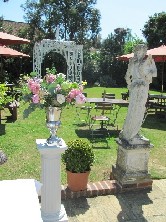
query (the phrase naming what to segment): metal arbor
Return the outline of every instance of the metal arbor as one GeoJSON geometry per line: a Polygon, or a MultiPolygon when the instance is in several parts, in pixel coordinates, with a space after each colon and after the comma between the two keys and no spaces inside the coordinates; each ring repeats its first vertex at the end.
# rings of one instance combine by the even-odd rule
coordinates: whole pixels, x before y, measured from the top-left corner
{"type": "Polygon", "coordinates": [[[76,43],[72,41],[52,40],[48,39],[44,39],[40,42],[35,44],[33,50],[33,71],[37,73],[37,77],[41,78],[41,65],[43,61],[46,54],[52,51],[53,51],[60,54],[66,59],[67,67],[67,80],[78,82],[82,82],[82,76],[83,56],[83,45],[76,45],[76,43]]]}

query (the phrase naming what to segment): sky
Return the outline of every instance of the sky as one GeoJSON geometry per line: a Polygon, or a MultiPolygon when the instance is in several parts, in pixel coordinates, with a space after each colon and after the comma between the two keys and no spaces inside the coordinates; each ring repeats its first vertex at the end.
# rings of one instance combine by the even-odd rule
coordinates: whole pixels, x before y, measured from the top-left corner
{"type": "MultiPolygon", "coordinates": [[[[136,35],[143,40],[142,32],[141,31],[146,23],[149,19],[149,16],[153,16],[155,13],[159,13],[163,11],[166,12],[166,0],[109,0],[97,0],[96,8],[100,10],[101,16],[101,24],[100,24],[102,29],[101,33],[102,39],[107,38],[110,33],[114,33],[114,29],[119,28],[127,28],[131,29],[132,35],[136,35]]],[[[20,5],[25,3],[27,0],[9,0],[9,2],[4,3],[0,0],[0,16],[4,15],[3,16],[5,20],[10,20],[20,22],[24,22],[23,17],[24,13],[20,5]]]]}

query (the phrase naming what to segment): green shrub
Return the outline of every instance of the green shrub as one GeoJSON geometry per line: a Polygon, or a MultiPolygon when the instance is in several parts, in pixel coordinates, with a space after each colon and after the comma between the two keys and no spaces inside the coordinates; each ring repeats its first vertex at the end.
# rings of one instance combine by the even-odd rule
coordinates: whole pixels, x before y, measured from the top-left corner
{"type": "Polygon", "coordinates": [[[90,170],[94,162],[94,153],[92,148],[89,143],[80,139],[77,139],[75,140],[67,142],[68,148],[62,155],[62,161],[66,166],[66,170],[70,171],[74,173],[82,173],[90,170]]]}
{"type": "Polygon", "coordinates": [[[0,108],[3,108],[7,103],[12,101],[12,97],[8,95],[7,94],[7,90],[8,90],[6,86],[6,84],[0,84],[0,108]]]}

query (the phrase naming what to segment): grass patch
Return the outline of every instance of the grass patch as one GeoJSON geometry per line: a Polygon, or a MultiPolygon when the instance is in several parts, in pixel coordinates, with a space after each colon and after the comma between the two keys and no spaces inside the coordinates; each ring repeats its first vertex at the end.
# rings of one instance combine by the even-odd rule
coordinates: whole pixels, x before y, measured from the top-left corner
{"type": "MultiPolygon", "coordinates": [[[[21,104],[18,110],[18,117],[17,121],[13,122],[7,118],[11,114],[5,109],[2,113],[2,123],[0,126],[0,148],[8,155],[8,162],[0,166],[0,180],[22,178],[34,178],[40,181],[41,162],[39,153],[36,147],[36,139],[45,138],[49,138],[49,132],[45,123],[45,114],[44,110],[37,110],[30,115],[27,119],[23,119],[23,110],[25,109],[25,105],[21,104]]],[[[166,128],[165,119],[161,119],[154,115],[148,115],[142,127],[141,131],[144,136],[150,139],[151,143],[155,146],[151,150],[149,164],[149,168],[152,178],[166,178],[166,142],[165,138],[166,134],[166,128]]],[[[117,153],[117,145],[114,139],[118,137],[117,131],[110,131],[110,137],[108,140],[109,148],[106,147],[106,143],[100,140],[95,142],[94,148],[96,159],[90,175],[90,181],[94,181],[103,180],[108,178],[111,170],[112,164],[115,164],[117,153]]],[[[67,142],[77,138],[83,138],[92,143],[88,128],[83,121],[82,123],[76,115],[75,107],[66,107],[63,111],[61,120],[62,122],[60,129],[58,131],[58,136],[62,138],[67,142]]],[[[100,97],[105,88],[107,92],[111,92],[116,94],[116,98],[121,98],[121,92],[126,92],[127,88],[112,88],[94,87],[85,89],[89,97],[100,97]]],[[[116,124],[121,130],[128,108],[122,107],[119,112],[116,124]]],[[[61,178],[62,184],[66,184],[66,172],[63,164],[61,164],[61,178]]],[[[152,94],[157,92],[151,91],[152,94]]],[[[85,117],[83,113],[81,117],[85,117]]]]}

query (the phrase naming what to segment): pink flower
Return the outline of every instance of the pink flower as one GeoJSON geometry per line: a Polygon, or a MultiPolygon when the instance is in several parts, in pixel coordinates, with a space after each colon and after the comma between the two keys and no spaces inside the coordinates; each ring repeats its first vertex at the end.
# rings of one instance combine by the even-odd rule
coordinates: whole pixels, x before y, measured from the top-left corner
{"type": "Polygon", "coordinates": [[[55,81],[56,77],[55,75],[51,74],[46,74],[46,82],[49,83],[53,83],[55,81]]]}
{"type": "Polygon", "coordinates": [[[40,90],[40,84],[39,83],[34,81],[35,80],[30,79],[28,82],[28,86],[32,93],[34,94],[38,94],[40,90]]]}
{"type": "Polygon", "coordinates": [[[66,100],[66,102],[71,103],[72,99],[69,97],[67,97],[66,100]]]}
{"type": "Polygon", "coordinates": [[[56,87],[56,92],[60,91],[61,89],[61,87],[58,83],[56,87]]]}
{"type": "Polygon", "coordinates": [[[82,104],[86,102],[86,97],[81,93],[77,95],[75,99],[77,104],[82,104]]]}
{"type": "Polygon", "coordinates": [[[75,96],[74,92],[70,92],[68,95],[69,98],[74,99],[75,97],[75,96]]]}
{"type": "Polygon", "coordinates": [[[37,104],[38,102],[39,104],[40,99],[38,94],[36,94],[32,96],[32,99],[33,103],[37,104]]]}
{"type": "Polygon", "coordinates": [[[28,84],[29,89],[34,82],[34,80],[33,79],[29,79],[27,84],[28,84]]]}
{"type": "Polygon", "coordinates": [[[78,89],[73,89],[69,92],[68,97],[70,97],[72,99],[77,98],[75,97],[81,93],[82,92],[78,89]]]}

